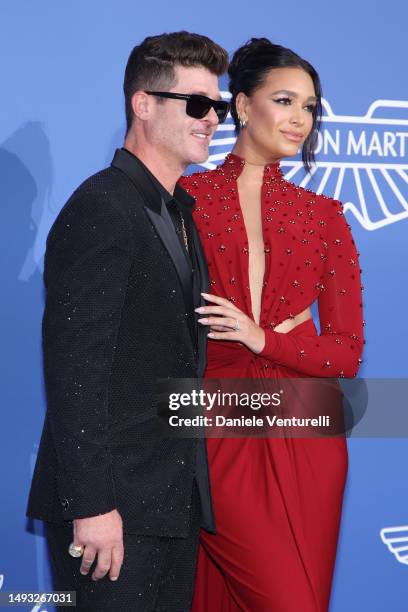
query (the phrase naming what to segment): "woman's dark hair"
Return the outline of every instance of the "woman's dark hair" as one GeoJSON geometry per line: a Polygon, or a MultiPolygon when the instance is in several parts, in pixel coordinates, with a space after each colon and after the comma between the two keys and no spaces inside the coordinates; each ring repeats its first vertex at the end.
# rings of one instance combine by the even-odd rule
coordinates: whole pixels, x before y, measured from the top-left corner
{"type": "Polygon", "coordinates": [[[133,120],[133,112],[131,101],[133,94],[139,90],[166,90],[175,84],[175,67],[179,65],[187,67],[200,66],[206,68],[212,73],[219,76],[226,72],[228,65],[228,54],[223,48],[205,36],[184,31],[180,31],[145,38],[140,45],[134,47],[129,57],[125,71],[124,84],[125,105],[127,126],[127,132],[130,128],[133,120]]]}
{"type": "Polygon", "coordinates": [[[231,104],[231,113],[235,124],[236,134],[240,132],[240,125],[235,103],[237,95],[242,92],[249,96],[257,89],[263,85],[271,69],[293,67],[301,68],[310,76],[313,81],[317,102],[313,112],[313,123],[311,132],[303,144],[302,153],[302,158],[305,169],[309,172],[312,164],[315,160],[314,152],[316,148],[322,110],[321,99],[322,95],[320,79],[318,74],[311,64],[289,49],[279,45],[274,44],[266,38],[253,38],[234,53],[228,70],[229,78],[229,89],[232,95],[231,104]]]}

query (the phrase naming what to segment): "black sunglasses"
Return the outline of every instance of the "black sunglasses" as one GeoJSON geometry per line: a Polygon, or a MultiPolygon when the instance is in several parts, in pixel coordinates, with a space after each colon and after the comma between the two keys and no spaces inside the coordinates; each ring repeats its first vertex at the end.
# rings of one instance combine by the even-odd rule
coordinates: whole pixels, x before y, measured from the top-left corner
{"type": "Polygon", "coordinates": [[[223,123],[226,119],[230,108],[230,102],[219,100],[214,100],[203,95],[195,94],[184,94],[169,92],[146,91],[147,94],[165,98],[178,99],[187,101],[186,110],[187,115],[197,119],[202,119],[207,115],[211,108],[213,108],[218,117],[219,123],[223,123]]]}

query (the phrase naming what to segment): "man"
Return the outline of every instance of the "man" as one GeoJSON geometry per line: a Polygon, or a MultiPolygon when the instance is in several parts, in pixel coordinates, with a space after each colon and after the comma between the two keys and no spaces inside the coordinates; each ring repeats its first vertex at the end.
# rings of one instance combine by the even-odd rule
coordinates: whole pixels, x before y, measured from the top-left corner
{"type": "Polygon", "coordinates": [[[182,32],[147,38],[131,52],[125,73],[124,88],[128,129],[123,149],[116,151],[111,167],[86,180],[69,199],[52,228],[47,241],[44,275],[47,295],[43,326],[44,362],[48,407],[28,507],[28,516],[46,520],[55,589],[76,590],[78,610],[171,610],[179,612],[190,609],[199,524],[214,530],[204,441],[163,438],[157,417],[156,382],[159,378],[201,376],[205,363],[205,333],[199,329],[194,311],[208,282],[205,263],[191,215],[193,201],[176,183],[188,164],[206,160],[209,142],[220,120],[224,120],[229,106],[220,100],[217,77],[227,70],[227,52],[204,36],[182,32]]]}

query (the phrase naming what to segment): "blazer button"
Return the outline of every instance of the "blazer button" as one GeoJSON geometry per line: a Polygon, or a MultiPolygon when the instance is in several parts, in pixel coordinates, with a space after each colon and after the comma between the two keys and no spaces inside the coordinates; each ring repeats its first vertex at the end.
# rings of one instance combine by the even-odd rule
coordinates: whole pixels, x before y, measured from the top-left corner
{"type": "Polygon", "coordinates": [[[69,509],[69,503],[68,499],[64,498],[61,501],[61,505],[65,511],[66,510],[69,509]]]}

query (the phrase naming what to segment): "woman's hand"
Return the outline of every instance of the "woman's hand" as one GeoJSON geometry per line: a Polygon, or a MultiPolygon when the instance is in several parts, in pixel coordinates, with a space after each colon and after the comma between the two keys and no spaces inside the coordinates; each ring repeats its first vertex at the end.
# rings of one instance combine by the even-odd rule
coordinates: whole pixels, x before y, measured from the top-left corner
{"type": "Polygon", "coordinates": [[[252,351],[257,354],[261,352],[265,345],[265,334],[263,329],[256,324],[253,320],[232,304],[229,300],[213,295],[201,293],[207,302],[212,302],[217,305],[202,306],[194,310],[198,313],[206,316],[198,320],[202,325],[206,325],[210,327],[210,331],[208,337],[214,340],[224,340],[240,342],[246,346],[252,351]]]}

